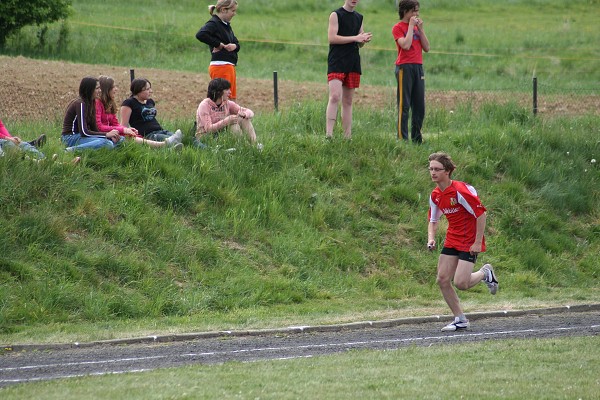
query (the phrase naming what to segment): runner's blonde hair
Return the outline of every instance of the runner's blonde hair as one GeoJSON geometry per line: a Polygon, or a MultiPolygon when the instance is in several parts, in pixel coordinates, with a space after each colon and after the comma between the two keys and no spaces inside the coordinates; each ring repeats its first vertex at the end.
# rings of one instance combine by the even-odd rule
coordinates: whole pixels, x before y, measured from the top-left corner
{"type": "Polygon", "coordinates": [[[208,8],[210,14],[213,15],[213,14],[216,8],[217,13],[230,8],[234,6],[234,5],[237,6],[238,4],[236,0],[219,0],[216,5],[209,5],[208,8]]]}

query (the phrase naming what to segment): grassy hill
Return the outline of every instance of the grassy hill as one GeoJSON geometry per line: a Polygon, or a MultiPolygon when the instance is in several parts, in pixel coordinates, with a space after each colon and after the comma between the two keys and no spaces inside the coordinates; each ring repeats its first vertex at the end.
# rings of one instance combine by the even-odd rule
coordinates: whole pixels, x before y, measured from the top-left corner
{"type": "MultiPolygon", "coordinates": [[[[87,153],[79,166],[48,161],[37,164],[14,153],[0,158],[0,200],[4,208],[0,225],[0,342],[85,340],[157,332],[275,326],[447,312],[434,281],[437,255],[425,251],[427,198],[433,186],[426,170],[428,154],[438,150],[448,151],[459,165],[454,178],[474,184],[488,210],[488,251],[479,260],[495,264],[502,284],[498,296],[491,297],[483,285],[461,295],[467,311],[516,308],[597,301],[600,245],[600,173],[597,162],[600,148],[598,116],[538,121],[516,105],[486,105],[454,111],[430,110],[425,144],[418,147],[395,141],[392,110],[355,110],[354,140],[324,141],[321,103],[307,103],[288,113],[262,116],[255,122],[265,149],[261,152],[241,140],[224,136],[204,151],[189,147],[179,154],[127,144],[119,150],[87,153]]],[[[36,124],[49,131],[58,131],[58,121],[36,124]]],[[[57,142],[43,149],[48,154],[62,152],[57,142]]],[[[188,129],[186,121],[168,121],[188,129]]]]}
{"type": "MultiPolygon", "coordinates": [[[[117,150],[83,154],[81,165],[72,166],[57,141],[61,120],[30,118],[10,102],[15,94],[30,96],[34,106],[60,114],[67,97],[52,102],[47,94],[74,89],[45,71],[19,69],[20,79],[5,80],[0,116],[14,133],[48,132],[50,139],[43,152],[58,155],[58,161],[33,162],[13,153],[0,158],[0,235],[0,344],[72,342],[183,332],[306,325],[449,313],[434,282],[437,254],[425,250],[427,198],[433,186],[426,171],[428,154],[440,150],[448,151],[459,165],[454,178],[474,184],[488,210],[487,251],[477,263],[494,263],[502,286],[494,297],[482,285],[459,294],[467,312],[599,302],[600,206],[600,117],[594,114],[600,76],[596,0],[546,1],[434,0],[420,3],[433,51],[424,57],[429,97],[423,146],[414,146],[395,141],[394,108],[385,96],[354,107],[354,140],[324,141],[324,93],[315,94],[311,103],[299,98],[279,114],[257,114],[255,121],[263,152],[226,135],[203,151],[188,147],[180,154],[128,144],[117,150]],[[541,102],[550,93],[560,98],[537,120],[516,98],[530,97],[532,75],[539,77],[541,102]],[[515,102],[503,105],[488,103],[478,92],[496,93],[515,102]],[[450,107],[440,108],[432,100],[433,91],[447,91],[450,107]],[[580,117],[561,118],[557,114],[575,107],[580,117]],[[452,100],[462,92],[473,94],[460,102],[452,100]]],[[[5,398],[108,398],[225,397],[298,398],[298,393],[333,398],[463,396],[475,376],[491,384],[472,393],[529,398],[543,391],[548,397],[562,397],[566,387],[583,399],[593,395],[597,338],[570,338],[535,341],[507,341],[378,352],[352,352],[320,358],[191,367],[17,385],[1,390],[5,398]],[[468,374],[454,373],[457,359],[468,374]],[[579,360],[556,369],[565,360],[579,360]]],[[[206,72],[209,51],[192,36],[207,18],[206,5],[215,1],[177,0],[117,1],[74,0],[70,19],[45,27],[31,27],[10,38],[0,54],[88,63],[91,71],[110,65],[124,69],[167,68],[190,80],[188,71],[206,72]]],[[[342,0],[308,0],[300,4],[287,0],[242,0],[233,25],[243,47],[237,72],[242,79],[269,79],[275,69],[284,84],[323,82],[326,54],[326,23],[329,12],[342,4],[342,0]]],[[[375,39],[362,50],[364,88],[388,92],[395,87],[392,64],[396,54],[390,32],[398,17],[391,0],[362,0],[358,7],[375,39]]],[[[173,121],[163,117],[162,123],[189,131],[191,117],[173,121]]],[[[180,101],[195,96],[180,92],[161,96],[180,101]]]]}
{"type": "MultiPolygon", "coordinates": [[[[39,341],[79,341],[149,333],[318,323],[448,312],[434,283],[437,255],[425,251],[427,198],[433,186],[426,170],[428,154],[438,150],[449,151],[459,166],[454,178],[474,184],[488,210],[488,252],[479,259],[496,265],[501,282],[500,294],[492,298],[482,286],[461,295],[467,312],[597,301],[600,245],[599,173],[599,116],[532,118],[530,111],[511,103],[503,105],[467,101],[451,112],[427,105],[425,144],[417,147],[395,141],[394,108],[385,101],[354,109],[354,140],[327,142],[323,139],[324,102],[299,102],[280,114],[257,115],[256,126],[265,148],[261,153],[243,142],[225,136],[205,151],[187,148],[180,154],[127,145],[116,151],[85,154],[80,166],[71,166],[54,139],[43,150],[49,155],[57,153],[64,164],[48,161],[37,164],[14,153],[0,158],[0,200],[4,210],[0,225],[0,343],[39,341]]],[[[574,89],[592,101],[598,90],[598,31],[593,8],[598,0],[546,1],[541,12],[539,2],[519,1],[502,4],[488,0],[435,1],[422,4],[421,12],[433,50],[424,58],[429,90],[530,92],[532,75],[559,94],[574,89]]],[[[2,54],[141,68],[161,68],[179,71],[206,71],[209,51],[193,35],[209,16],[205,5],[191,0],[147,0],[142,8],[138,2],[75,0],[70,19],[45,28],[31,27],[9,38],[2,54]]],[[[245,78],[269,78],[275,69],[282,80],[323,82],[325,72],[327,15],[343,2],[309,0],[300,7],[293,1],[242,1],[233,26],[243,45],[238,73],[245,78]]],[[[390,0],[363,0],[358,7],[375,39],[361,51],[365,68],[364,86],[394,88],[393,63],[396,54],[390,32],[398,17],[390,0]]],[[[59,132],[60,120],[5,120],[12,132],[59,132]]],[[[43,98],[46,82],[42,71],[24,79],[39,82],[39,92],[31,91],[32,98],[43,98]]],[[[163,122],[189,131],[191,118],[163,122]]],[[[61,109],[65,104],[42,104],[38,106],[61,109]]]]}

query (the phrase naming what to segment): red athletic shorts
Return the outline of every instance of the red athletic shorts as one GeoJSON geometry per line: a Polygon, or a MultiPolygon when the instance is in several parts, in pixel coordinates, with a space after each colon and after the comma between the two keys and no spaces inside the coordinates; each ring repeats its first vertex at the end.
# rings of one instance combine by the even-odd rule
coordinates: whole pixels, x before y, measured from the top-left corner
{"type": "Polygon", "coordinates": [[[209,75],[212,79],[219,78],[223,78],[229,81],[231,85],[231,94],[230,99],[234,101],[237,97],[236,82],[236,73],[235,66],[231,64],[226,64],[222,65],[209,65],[209,75]]]}
{"type": "Polygon", "coordinates": [[[360,85],[360,74],[355,72],[348,73],[328,73],[328,82],[332,80],[338,80],[342,81],[342,85],[351,88],[358,88],[360,85]]]}

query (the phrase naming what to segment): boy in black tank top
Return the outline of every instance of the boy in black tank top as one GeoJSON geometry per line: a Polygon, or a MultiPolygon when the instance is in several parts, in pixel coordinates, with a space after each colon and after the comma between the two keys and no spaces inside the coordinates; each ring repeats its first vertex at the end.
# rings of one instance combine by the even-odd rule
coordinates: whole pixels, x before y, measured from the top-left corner
{"type": "Polygon", "coordinates": [[[329,139],[333,137],[333,132],[337,117],[338,104],[342,101],[342,125],[345,139],[351,139],[352,117],[352,102],[355,89],[359,87],[361,71],[359,48],[371,40],[372,34],[363,31],[363,16],[354,10],[360,0],[345,0],[344,5],[330,14],[328,30],[328,40],[330,45],[328,59],[328,75],[329,97],[326,113],[326,137],[329,139]]]}

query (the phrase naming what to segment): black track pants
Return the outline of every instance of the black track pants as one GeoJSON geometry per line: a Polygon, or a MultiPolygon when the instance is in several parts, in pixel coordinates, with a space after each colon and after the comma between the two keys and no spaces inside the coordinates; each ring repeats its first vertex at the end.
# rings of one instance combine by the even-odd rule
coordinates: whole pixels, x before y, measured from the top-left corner
{"type": "Polygon", "coordinates": [[[422,64],[403,64],[396,67],[395,74],[397,81],[397,108],[398,112],[397,137],[405,140],[409,140],[408,127],[409,110],[412,109],[411,137],[413,142],[422,143],[422,138],[421,131],[425,114],[425,81],[424,72],[422,64]]]}

